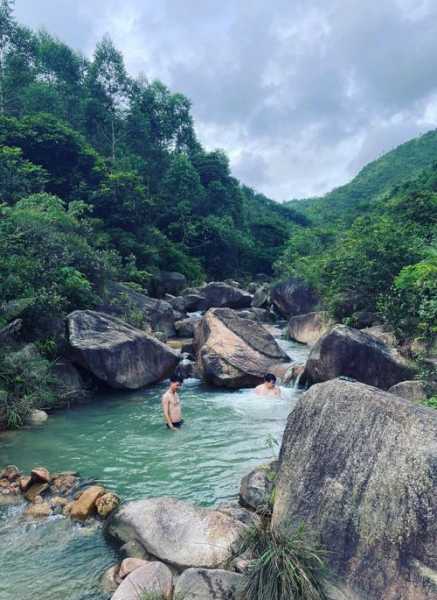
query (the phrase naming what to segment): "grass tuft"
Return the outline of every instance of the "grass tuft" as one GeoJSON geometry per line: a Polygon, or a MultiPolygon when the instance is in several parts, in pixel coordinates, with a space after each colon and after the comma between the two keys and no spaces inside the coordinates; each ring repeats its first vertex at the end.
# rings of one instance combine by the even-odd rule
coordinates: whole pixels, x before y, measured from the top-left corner
{"type": "Polygon", "coordinates": [[[254,558],[246,575],[245,592],[247,600],[329,600],[325,589],[327,571],[325,563],[326,553],[308,534],[303,526],[295,530],[291,536],[285,536],[271,531],[269,524],[265,522],[262,526],[250,528],[243,539],[241,552],[250,552],[254,558]]]}

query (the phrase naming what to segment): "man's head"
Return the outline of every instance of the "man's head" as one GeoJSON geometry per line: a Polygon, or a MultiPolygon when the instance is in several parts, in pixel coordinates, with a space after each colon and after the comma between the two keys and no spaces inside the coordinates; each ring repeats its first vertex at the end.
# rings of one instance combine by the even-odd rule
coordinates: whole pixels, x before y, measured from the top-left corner
{"type": "Polygon", "coordinates": [[[275,375],[271,373],[267,373],[264,378],[264,381],[266,385],[269,389],[273,389],[275,387],[277,379],[275,375]]]}
{"type": "Polygon", "coordinates": [[[172,391],[176,391],[181,387],[183,383],[183,378],[180,376],[175,374],[170,377],[170,386],[172,390],[172,391]]]}

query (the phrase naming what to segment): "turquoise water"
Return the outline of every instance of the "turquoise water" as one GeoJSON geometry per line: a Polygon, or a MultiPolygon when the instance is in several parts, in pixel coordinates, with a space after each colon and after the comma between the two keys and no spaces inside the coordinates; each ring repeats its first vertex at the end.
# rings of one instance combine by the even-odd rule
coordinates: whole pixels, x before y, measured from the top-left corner
{"type": "MultiPolygon", "coordinates": [[[[112,392],[98,395],[86,406],[53,414],[45,426],[25,431],[9,432],[0,438],[0,465],[15,464],[26,472],[39,463],[52,471],[78,470],[83,478],[94,478],[127,500],[160,495],[170,495],[207,505],[234,498],[238,492],[240,478],[253,466],[272,457],[271,438],[280,441],[288,413],[293,408],[300,391],[285,387],[282,399],[257,397],[251,390],[237,391],[220,390],[206,387],[196,380],[187,380],[181,394],[185,424],[182,430],[174,433],[164,428],[159,398],[166,386],[161,385],[130,393],[112,392]]],[[[34,600],[36,591],[47,600],[103,600],[98,581],[102,571],[118,560],[116,549],[106,543],[97,524],[81,526],[61,517],[54,517],[38,523],[24,522],[21,516],[22,507],[0,508],[0,600],[34,600]]],[[[280,341],[294,359],[301,361],[306,353],[306,349],[293,343],[280,341]]]]}

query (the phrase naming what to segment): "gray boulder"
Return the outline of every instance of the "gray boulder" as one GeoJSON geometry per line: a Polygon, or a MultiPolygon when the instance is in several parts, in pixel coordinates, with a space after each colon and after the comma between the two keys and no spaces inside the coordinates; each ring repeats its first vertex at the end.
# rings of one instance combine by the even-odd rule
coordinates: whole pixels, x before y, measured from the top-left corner
{"type": "Polygon", "coordinates": [[[329,332],[322,336],[312,348],[306,364],[304,380],[311,384],[328,380],[340,376],[345,376],[383,389],[387,389],[399,382],[407,379],[411,379],[415,372],[412,366],[395,350],[389,347],[381,341],[361,331],[342,325],[336,325],[329,332]]]}
{"type": "Polygon", "coordinates": [[[194,336],[195,329],[199,322],[201,317],[197,316],[194,316],[175,322],[175,326],[176,332],[179,337],[186,338],[193,338],[194,336]]]}
{"type": "Polygon", "coordinates": [[[178,295],[187,285],[187,279],[182,273],[162,271],[155,277],[153,283],[155,295],[158,297],[162,297],[166,294],[178,295]]]}
{"type": "Polygon", "coordinates": [[[312,345],[316,343],[320,337],[329,331],[334,324],[326,312],[313,312],[302,315],[299,315],[291,317],[288,323],[288,334],[291,339],[304,344],[312,345]]]}
{"type": "Polygon", "coordinates": [[[319,299],[313,289],[302,280],[295,278],[291,278],[287,280],[276,284],[271,289],[271,300],[281,315],[286,318],[296,315],[309,313],[314,310],[318,303],[319,299]]]}
{"type": "Polygon", "coordinates": [[[54,380],[58,405],[69,405],[86,401],[89,397],[90,393],[89,389],[90,385],[86,378],[81,374],[76,366],[66,358],[62,358],[55,361],[50,368],[54,380]]]}
{"type": "Polygon", "coordinates": [[[184,571],[177,581],[174,594],[175,598],[180,598],[184,600],[243,600],[243,595],[244,578],[242,575],[228,571],[216,569],[198,569],[192,568],[184,571]]]}
{"type": "Polygon", "coordinates": [[[257,510],[263,507],[268,507],[272,500],[272,494],[278,469],[278,460],[271,463],[258,466],[241,480],[240,491],[240,503],[244,506],[257,510]]]}
{"type": "Polygon", "coordinates": [[[26,425],[33,426],[39,426],[44,424],[48,419],[48,415],[45,411],[41,410],[34,409],[26,416],[24,421],[26,425]]]}
{"type": "Polygon", "coordinates": [[[437,540],[437,411],[413,404],[403,399],[364,384],[337,379],[313,387],[302,397],[288,419],[280,454],[280,465],[276,488],[272,525],[275,530],[287,533],[298,523],[305,523],[309,530],[317,533],[328,551],[327,558],[332,574],[338,577],[362,599],[407,600],[430,600],[436,597],[437,556],[435,551],[437,540]]]}
{"type": "Polygon", "coordinates": [[[216,510],[199,507],[191,503],[165,497],[129,502],[124,505],[113,515],[108,525],[108,533],[123,542],[138,540],[148,553],[178,568],[184,569],[190,567],[217,568],[225,564],[235,554],[244,525],[230,516],[216,510]]]}
{"type": "Polygon", "coordinates": [[[253,296],[252,303],[252,307],[257,308],[267,308],[271,305],[270,288],[269,284],[265,284],[260,287],[256,288],[256,290],[253,296]]]}
{"type": "Polygon", "coordinates": [[[389,392],[401,397],[412,402],[419,403],[427,399],[426,386],[423,381],[415,380],[409,380],[400,382],[389,388],[389,392]]]}
{"type": "Polygon", "coordinates": [[[105,313],[115,315],[134,326],[139,326],[140,322],[143,329],[149,329],[154,332],[163,332],[169,337],[173,336],[175,332],[174,326],[175,318],[173,307],[169,302],[150,297],[133,289],[129,286],[125,284],[116,282],[109,282],[106,287],[104,304],[98,307],[98,310],[105,313]]]}
{"type": "Polygon", "coordinates": [[[204,316],[196,330],[195,341],[195,346],[197,353],[197,364],[199,372],[204,379],[214,385],[235,388],[252,386],[261,381],[266,373],[272,371],[290,362],[289,357],[279,346],[271,334],[261,325],[251,320],[239,318],[235,311],[228,309],[211,309],[204,316]]]}
{"type": "Polygon", "coordinates": [[[112,600],[139,600],[144,597],[157,597],[163,600],[169,600],[172,598],[173,582],[173,577],[169,568],[164,564],[157,561],[153,561],[145,564],[133,570],[122,582],[112,597],[112,600]]]}
{"type": "Polygon", "coordinates": [[[178,354],[161,342],[115,317],[92,311],[74,311],[67,317],[69,334],[69,340],[73,360],[89,371],[98,379],[113,388],[128,389],[136,389],[164,379],[173,372],[178,362],[178,354]]]}
{"type": "Polygon", "coordinates": [[[183,358],[179,363],[175,371],[176,374],[184,379],[196,377],[196,366],[195,362],[187,358],[183,358]]]}
{"type": "Polygon", "coordinates": [[[252,301],[252,295],[242,289],[231,286],[221,282],[211,282],[201,289],[201,293],[205,299],[203,310],[206,310],[210,308],[226,308],[239,309],[250,308],[252,301]]]}

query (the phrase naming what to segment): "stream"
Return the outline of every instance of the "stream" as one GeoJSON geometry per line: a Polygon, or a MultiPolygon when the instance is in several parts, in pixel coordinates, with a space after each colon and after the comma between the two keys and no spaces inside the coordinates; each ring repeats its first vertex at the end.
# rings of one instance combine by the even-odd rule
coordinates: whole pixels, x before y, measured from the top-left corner
{"type": "MultiPolygon", "coordinates": [[[[35,465],[43,465],[51,471],[77,470],[83,479],[94,479],[127,500],[166,495],[208,506],[237,497],[241,477],[248,473],[253,466],[272,459],[278,448],[273,446],[272,440],[280,443],[288,415],[302,391],[291,387],[283,388],[282,398],[264,398],[255,395],[252,390],[231,391],[208,387],[196,379],[185,381],[181,394],[185,426],[175,434],[164,427],[160,399],[166,385],[162,384],[133,392],[109,392],[96,394],[90,403],[80,407],[54,413],[43,427],[4,433],[0,437],[0,467],[12,463],[28,473],[35,465]]],[[[33,600],[36,596],[51,600],[106,600],[99,588],[99,580],[105,569],[119,560],[118,550],[106,541],[98,524],[78,524],[58,515],[39,521],[25,521],[21,515],[23,505],[0,507],[0,600],[33,600]]],[[[304,362],[308,351],[305,346],[277,339],[294,361],[304,362]]]]}

